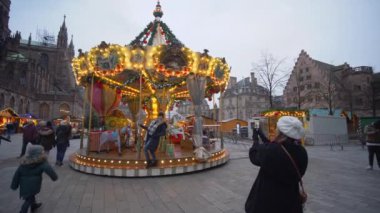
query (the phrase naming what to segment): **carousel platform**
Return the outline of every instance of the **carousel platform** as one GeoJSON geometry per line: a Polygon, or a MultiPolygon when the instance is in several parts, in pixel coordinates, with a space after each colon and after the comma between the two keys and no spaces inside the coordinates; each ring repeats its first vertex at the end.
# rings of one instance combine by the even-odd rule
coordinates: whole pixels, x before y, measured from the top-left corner
{"type": "Polygon", "coordinates": [[[229,159],[229,155],[228,151],[220,146],[220,143],[216,143],[215,146],[208,149],[212,156],[206,162],[199,162],[193,158],[193,149],[185,149],[179,145],[174,145],[172,154],[169,155],[168,153],[157,151],[156,156],[158,160],[158,166],[146,169],[146,161],[142,150],[140,154],[132,149],[123,149],[121,156],[114,149],[108,152],[104,151],[99,153],[95,152],[90,152],[86,156],[86,149],[80,149],[70,156],[70,165],[72,169],[82,172],[91,174],[107,176],[128,177],[138,177],[161,176],[174,175],[194,172],[213,168],[225,164],[229,159]]]}

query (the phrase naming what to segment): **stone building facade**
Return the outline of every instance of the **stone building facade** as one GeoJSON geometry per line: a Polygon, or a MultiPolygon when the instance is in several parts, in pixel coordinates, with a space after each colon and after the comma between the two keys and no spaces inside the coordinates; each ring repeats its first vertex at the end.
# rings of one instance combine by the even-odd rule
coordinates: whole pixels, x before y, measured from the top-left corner
{"type": "Polygon", "coordinates": [[[260,114],[261,112],[269,109],[269,95],[267,90],[263,87],[257,84],[257,80],[254,73],[252,72],[250,77],[237,81],[236,77],[230,77],[230,79],[227,87],[220,99],[220,105],[219,116],[220,120],[227,120],[235,118],[248,121],[252,117],[260,114]]]}
{"type": "MultiPolygon", "coordinates": [[[[182,101],[178,103],[177,108],[177,112],[182,115],[186,117],[189,116],[194,115],[194,111],[192,102],[190,101],[182,101]]],[[[206,100],[206,98],[203,102],[201,107],[202,111],[202,115],[208,117],[213,118],[212,111],[209,106],[206,100]]]]}
{"type": "Polygon", "coordinates": [[[325,63],[312,58],[303,50],[302,50],[295,64],[289,79],[284,90],[284,103],[285,107],[292,107],[300,109],[321,108],[325,108],[330,110],[339,109],[353,113],[359,116],[367,116],[371,115],[371,108],[373,105],[373,96],[372,92],[373,72],[372,67],[365,66],[357,67],[352,67],[347,63],[337,66],[325,63]]]}
{"type": "Polygon", "coordinates": [[[48,39],[44,38],[38,41],[33,41],[31,33],[28,39],[22,39],[21,33],[17,31],[12,35],[8,26],[10,5],[10,0],[1,0],[0,3],[0,95],[0,109],[10,107],[20,114],[29,113],[33,114],[42,119],[51,119],[68,115],[78,117],[82,117],[82,105],[83,89],[77,87],[71,65],[72,58],[74,57],[74,51],[73,38],[69,44],[66,24],[64,19],[59,31],[56,42],[51,38],[48,39]]]}
{"type": "Polygon", "coordinates": [[[375,117],[380,115],[380,73],[374,73],[373,77],[372,86],[373,91],[372,93],[374,102],[373,100],[372,115],[373,116],[375,117]]]}

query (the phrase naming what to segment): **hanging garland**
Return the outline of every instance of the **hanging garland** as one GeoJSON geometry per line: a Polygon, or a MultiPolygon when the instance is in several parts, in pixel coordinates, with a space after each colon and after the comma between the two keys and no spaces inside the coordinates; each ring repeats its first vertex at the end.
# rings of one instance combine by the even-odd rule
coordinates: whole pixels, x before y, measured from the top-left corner
{"type": "Polygon", "coordinates": [[[130,43],[131,46],[141,44],[141,40],[143,36],[147,34],[153,25],[153,22],[150,22],[144,30],[130,43]]]}
{"type": "Polygon", "coordinates": [[[150,47],[153,43],[154,36],[155,36],[157,32],[158,23],[159,22],[155,21],[152,29],[150,30],[152,31],[151,36],[149,40],[148,45],[150,45],[150,47]]]}
{"type": "Polygon", "coordinates": [[[165,38],[166,38],[168,44],[170,43],[175,44],[179,44],[183,45],[182,44],[175,36],[167,25],[163,22],[161,22],[161,26],[165,34],[165,38]]]}
{"type": "MultiPolygon", "coordinates": [[[[94,75],[93,77],[95,82],[101,83],[107,85],[112,89],[123,90],[125,94],[126,93],[132,96],[136,96],[137,94],[136,92],[132,92],[132,91],[130,88],[123,85],[116,85],[111,83],[105,79],[94,75]]],[[[81,84],[86,85],[91,85],[92,79],[92,75],[88,75],[88,76],[81,78],[81,84]]]]}

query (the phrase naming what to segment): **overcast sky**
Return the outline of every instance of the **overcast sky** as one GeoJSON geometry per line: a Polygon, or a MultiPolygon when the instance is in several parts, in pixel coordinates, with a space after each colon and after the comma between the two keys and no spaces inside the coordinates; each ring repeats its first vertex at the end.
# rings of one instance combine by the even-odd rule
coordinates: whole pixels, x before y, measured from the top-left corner
{"type": "MultiPolygon", "coordinates": [[[[292,69],[295,60],[303,48],[314,59],[337,65],[347,62],[352,66],[373,66],[376,72],[380,72],[380,0],[240,0],[161,0],[162,9],[164,13],[162,20],[168,25],[179,40],[194,51],[210,50],[209,54],[215,57],[225,57],[232,68],[231,76],[237,76],[239,80],[250,75],[252,67],[252,62],[258,62],[262,52],[266,51],[273,54],[277,58],[287,58],[286,67],[292,69]]],[[[11,4],[10,21],[10,28],[12,32],[21,31],[23,39],[27,39],[30,32],[34,41],[37,29],[45,29],[56,36],[66,13],[66,25],[68,29],[68,34],[74,36],[74,45],[76,49],[80,48],[86,51],[104,41],[122,45],[127,44],[141,32],[154,18],[152,14],[156,4],[157,0],[13,0],[11,4]]]]}

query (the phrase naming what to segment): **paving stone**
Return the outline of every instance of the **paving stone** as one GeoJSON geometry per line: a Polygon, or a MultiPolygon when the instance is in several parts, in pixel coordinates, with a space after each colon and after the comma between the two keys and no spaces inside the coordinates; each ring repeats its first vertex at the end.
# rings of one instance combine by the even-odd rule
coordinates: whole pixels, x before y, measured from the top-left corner
{"type": "MultiPolygon", "coordinates": [[[[227,142],[225,146],[230,151],[231,160],[223,166],[205,171],[182,175],[148,178],[127,178],[105,177],[81,173],[69,168],[67,159],[68,155],[78,149],[80,140],[72,140],[62,167],[54,167],[59,176],[58,181],[54,182],[44,174],[41,193],[36,198],[44,204],[38,212],[57,213],[65,212],[76,213],[89,212],[93,213],[108,212],[112,213],[141,212],[167,213],[204,212],[216,213],[221,212],[231,213],[244,212],[244,203],[258,172],[259,168],[251,164],[248,158],[248,150],[251,145],[251,141],[239,141],[235,144],[227,142]]],[[[306,205],[306,213],[340,212],[349,213],[377,213],[380,208],[380,169],[376,168],[373,172],[365,170],[367,163],[367,152],[359,146],[352,145],[344,147],[344,151],[336,148],[332,152],[328,146],[306,147],[309,155],[309,165],[304,180],[309,199],[306,205]]],[[[1,143],[0,148],[0,198],[0,213],[18,212],[23,202],[19,197],[18,191],[11,191],[10,186],[12,177],[18,165],[17,157],[21,148],[21,134],[12,136],[13,143],[1,143]]],[[[49,162],[54,164],[56,152],[54,148],[49,155],[49,162]]]]}

